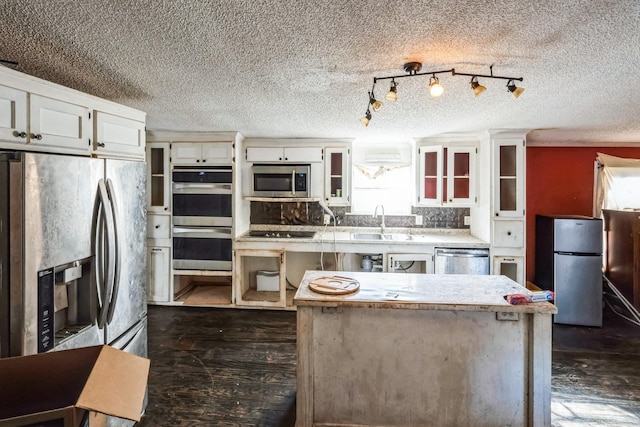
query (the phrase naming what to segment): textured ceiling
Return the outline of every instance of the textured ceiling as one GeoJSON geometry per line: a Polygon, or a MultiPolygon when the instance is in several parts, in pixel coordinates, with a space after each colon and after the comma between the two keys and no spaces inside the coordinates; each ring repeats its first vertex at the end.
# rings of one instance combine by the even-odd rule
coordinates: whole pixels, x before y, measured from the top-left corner
{"type": "MultiPolygon", "coordinates": [[[[87,0],[0,0],[0,59],[19,62],[17,70],[148,112],[148,129],[238,131],[247,137],[376,137],[422,137],[451,132],[473,132],[488,129],[531,129],[535,141],[640,142],[640,106],[637,83],[640,73],[640,2],[633,0],[591,1],[426,0],[333,1],[241,0],[129,0],[109,1],[87,0]],[[507,91],[503,80],[480,80],[489,90],[474,99],[467,77],[439,76],[446,92],[440,99],[427,96],[428,76],[399,79],[397,104],[386,102],[366,129],[359,121],[367,108],[367,94],[375,77],[403,74],[402,64],[411,60],[424,63],[423,71],[455,68],[458,72],[488,74],[492,63],[494,75],[523,76],[524,94],[515,101],[507,91]]],[[[376,84],[376,95],[382,99],[389,86],[387,80],[376,84]]]]}

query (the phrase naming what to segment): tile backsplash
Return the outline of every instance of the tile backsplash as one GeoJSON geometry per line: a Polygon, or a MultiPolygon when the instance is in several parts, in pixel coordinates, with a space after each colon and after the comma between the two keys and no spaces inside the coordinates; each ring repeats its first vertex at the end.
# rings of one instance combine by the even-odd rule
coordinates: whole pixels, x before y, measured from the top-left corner
{"type": "MultiPolygon", "coordinates": [[[[251,224],[271,225],[319,226],[323,224],[324,210],[315,202],[251,202],[250,217],[251,224]]],[[[464,225],[464,217],[470,215],[470,208],[439,207],[412,207],[412,215],[385,215],[386,227],[468,229],[469,225],[464,225]],[[423,215],[423,225],[415,225],[415,215],[423,215]]],[[[331,207],[337,219],[340,226],[363,227],[374,227],[380,225],[380,218],[373,218],[373,212],[368,215],[350,214],[349,207],[331,207]]]]}

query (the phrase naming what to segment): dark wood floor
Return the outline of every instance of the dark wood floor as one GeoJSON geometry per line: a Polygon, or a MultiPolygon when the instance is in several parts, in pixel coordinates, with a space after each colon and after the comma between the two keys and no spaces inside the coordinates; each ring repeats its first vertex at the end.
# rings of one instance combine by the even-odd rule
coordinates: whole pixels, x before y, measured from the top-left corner
{"type": "MultiPolygon", "coordinates": [[[[149,354],[151,365],[148,409],[139,426],[293,426],[295,422],[296,370],[296,312],[149,306],[149,354]]],[[[592,426],[640,426],[640,328],[616,316],[607,308],[603,328],[595,328],[554,325],[552,396],[552,425],[557,427],[592,426]]]]}

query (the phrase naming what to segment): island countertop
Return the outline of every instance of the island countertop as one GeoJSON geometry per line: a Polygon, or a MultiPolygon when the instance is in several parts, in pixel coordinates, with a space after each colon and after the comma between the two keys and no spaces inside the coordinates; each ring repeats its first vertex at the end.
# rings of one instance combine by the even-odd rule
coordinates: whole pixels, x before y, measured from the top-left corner
{"type": "Polygon", "coordinates": [[[535,313],[556,313],[557,309],[553,304],[546,302],[517,305],[511,305],[505,300],[504,295],[516,293],[527,294],[531,292],[505,276],[489,275],[419,274],[378,273],[323,271],[306,271],[294,299],[295,306],[392,308],[398,309],[480,311],[535,313]],[[319,277],[341,276],[354,279],[360,283],[359,291],[343,295],[328,295],[315,292],[309,289],[309,283],[319,277]]]}

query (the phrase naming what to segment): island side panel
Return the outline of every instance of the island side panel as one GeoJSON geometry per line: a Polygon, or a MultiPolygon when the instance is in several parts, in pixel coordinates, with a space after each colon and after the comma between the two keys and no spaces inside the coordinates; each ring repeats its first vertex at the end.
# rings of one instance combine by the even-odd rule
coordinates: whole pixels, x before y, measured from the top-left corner
{"type": "Polygon", "coordinates": [[[528,323],[530,328],[529,335],[529,376],[530,380],[529,385],[529,425],[536,427],[547,427],[551,425],[551,381],[552,359],[552,321],[551,314],[541,313],[527,315],[532,320],[528,323]]]}
{"type": "Polygon", "coordinates": [[[315,307],[303,306],[297,308],[297,382],[296,405],[296,427],[313,427],[314,389],[313,364],[314,359],[313,348],[313,338],[314,334],[313,325],[313,310],[321,311],[321,307],[315,307]]]}
{"type": "MultiPolygon", "coordinates": [[[[495,312],[485,312],[351,308],[323,313],[318,307],[313,313],[313,360],[307,361],[313,365],[312,407],[314,424],[336,425],[467,425],[482,426],[509,425],[527,425],[528,411],[528,323],[526,315],[520,315],[516,321],[497,321],[495,312]]],[[[306,392],[299,388],[297,397],[307,400],[306,392]]],[[[307,419],[308,412],[297,412],[307,419]]]]}

